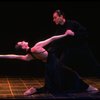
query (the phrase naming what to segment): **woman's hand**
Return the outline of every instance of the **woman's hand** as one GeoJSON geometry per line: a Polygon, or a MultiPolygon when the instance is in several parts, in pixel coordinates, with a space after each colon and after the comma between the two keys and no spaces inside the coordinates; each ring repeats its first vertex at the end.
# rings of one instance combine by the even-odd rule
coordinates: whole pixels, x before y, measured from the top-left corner
{"type": "Polygon", "coordinates": [[[68,35],[74,36],[74,32],[72,30],[68,29],[67,31],[66,29],[65,35],[69,36],[68,35]]]}

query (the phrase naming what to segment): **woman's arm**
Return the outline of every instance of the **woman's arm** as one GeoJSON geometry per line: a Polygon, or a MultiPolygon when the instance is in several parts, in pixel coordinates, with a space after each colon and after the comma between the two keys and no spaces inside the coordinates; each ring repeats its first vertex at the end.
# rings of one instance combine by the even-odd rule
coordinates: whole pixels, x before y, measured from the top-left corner
{"type": "Polygon", "coordinates": [[[32,60],[32,59],[31,55],[27,54],[28,55],[22,55],[10,54],[3,54],[5,55],[0,55],[0,58],[11,59],[16,59],[28,61],[32,60]]]}
{"type": "Polygon", "coordinates": [[[52,37],[47,39],[43,41],[41,41],[35,44],[35,46],[39,46],[43,47],[54,41],[64,37],[68,35],[70,35],[74,36],[74,32],[70,30],[67,30],[64,34],[60,35],[52,36],[52,37]]]}

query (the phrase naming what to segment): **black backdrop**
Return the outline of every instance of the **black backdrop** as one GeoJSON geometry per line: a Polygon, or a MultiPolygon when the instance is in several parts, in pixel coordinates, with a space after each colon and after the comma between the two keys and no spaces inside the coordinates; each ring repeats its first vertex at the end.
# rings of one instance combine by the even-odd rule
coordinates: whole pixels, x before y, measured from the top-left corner
{"type": "MultiPolygon", "coordinates": [[[[24,40],[28,41],[31,44],[29,45],[33,45],[36,42],[44,39],[48,37],[52,34],[53,34],[53,30],[55,29],[54,25],[52,21],[52,14],[54,10],[58,9],[62,9],[66,14],[68,18],[77,20],[78,21],[86,27],[90,33],[89,39],[88,40],[91,48],[95,56],[100,63],[100,51],[99,47],[100,39],[99,40],[100,28],[99,24],[100,22],[100,2],[94,1],[65,1],[67,0],[63,1],[18,1],[1,1],[0,4],[0,54],[15,53],[17,54],[21,52],[16,51],[14,47],[17,41],[24,40]]],[[[28,62],[16,60],[14,60],[0,59],[0,73],[4,75],[6,74],[17,75],[31,75],[42,76],[44,73],[44,67],[43,63],[39,62],[40,61],[32,62],[28,62]]]]}

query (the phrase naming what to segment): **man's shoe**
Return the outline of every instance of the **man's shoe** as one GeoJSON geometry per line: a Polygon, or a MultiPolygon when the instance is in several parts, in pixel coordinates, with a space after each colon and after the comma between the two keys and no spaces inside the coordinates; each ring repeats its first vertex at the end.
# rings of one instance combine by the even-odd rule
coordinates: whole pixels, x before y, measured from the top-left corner
{"type": "Polygon", "coordinates": [[[37,92],[36,88],[32,87],[23,93],[25,94],[23,95],[27,96],[31,95],[37,92]]]}

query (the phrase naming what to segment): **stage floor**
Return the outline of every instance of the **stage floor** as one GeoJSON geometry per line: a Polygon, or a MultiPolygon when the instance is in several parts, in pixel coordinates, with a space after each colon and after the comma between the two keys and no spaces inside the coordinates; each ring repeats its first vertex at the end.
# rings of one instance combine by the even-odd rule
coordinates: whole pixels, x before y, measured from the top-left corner
{"type": "MultiPolygon", "coordinates": [[[[80,99],[78,98],[83,99],[100,99],[100,95],[98,92],[98,94],[82,93],[65,94],[60,95],[46,94],[35,94],[31,96],[24,96],[23,93],[28,89],[33,86],[36,87],[42,87],[44,84],[44,78],[35,77],[29,76],[25,77],[27,76],[0,76],[0,99],[61,99],[59,98],[64,99],[80,99]]],[[[100,89],[100,79],[96,77],[85,77],[82,79],[88,83],[100,89]]]]}

